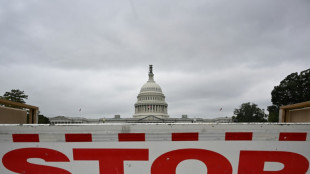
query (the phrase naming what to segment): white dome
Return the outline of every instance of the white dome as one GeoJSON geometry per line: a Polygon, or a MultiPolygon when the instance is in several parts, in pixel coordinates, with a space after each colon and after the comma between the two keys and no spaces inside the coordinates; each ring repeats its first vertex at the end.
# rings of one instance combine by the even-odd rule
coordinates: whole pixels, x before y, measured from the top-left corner
{"type": "Polygon", "coordinates": [[[162,93],[162,90],[160,86],[156,83],[154,82],[156,81],[149,81],[143,85],[140,91],[140,93],[143,92],[158,92],[162,93]]]}
{"type": "Polygon", "coordinates": [[[137,101],[135,104],[135,113],[132,117],[139,118],[144,118],[148,116],[154,116],[158,117],[165,118],[169,117],[168,112],[167,114],[168,105],[165,101],[165,96],[162,92],[162,90],[160,86],[154,81],[154,75],[152,69],[152,65],[150,65],[149,78],[147,82],[142,86],[140,92],[137,97],[137,101]]]}

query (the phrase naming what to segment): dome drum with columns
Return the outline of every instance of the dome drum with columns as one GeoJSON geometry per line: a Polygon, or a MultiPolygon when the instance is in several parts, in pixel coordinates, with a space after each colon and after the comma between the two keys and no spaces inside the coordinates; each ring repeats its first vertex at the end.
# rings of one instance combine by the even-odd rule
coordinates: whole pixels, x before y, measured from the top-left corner
{"type": "Polygon", "coordinates": [[[138,118],[142,118],[150,116],[154,116],[164,118],[168,118],[169,116],[167,111],[168,107],[168,105],[165,101],[165,97],[163,93],[162,92],[161,87],[154,81],[154,77],[152,65],[150,65],[149,68],[149,75],[148,73],[149,78],[147,82],[142,87],[137,97],[137,101],[135,104],[135,113],[132,117],[138,118]]]}

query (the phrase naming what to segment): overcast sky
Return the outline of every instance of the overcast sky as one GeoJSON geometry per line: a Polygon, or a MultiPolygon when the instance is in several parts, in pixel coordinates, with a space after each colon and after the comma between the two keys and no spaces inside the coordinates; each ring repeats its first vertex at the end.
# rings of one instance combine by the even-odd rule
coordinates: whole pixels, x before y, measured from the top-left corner
{"type": "Polygon", "coordinates": [[[234,109],[246,102],[252,102],[264,109],[271,104],[271,90],[289,74],[310,68],[310,0],[260,0],[256,1],[242,0],[147,0],[117,0],[113,1],[101,0],[0,0],[0,96],[12,89],[20,89],[30,96],[26,104],[39,106],[41,114],[50,117],[61,115],[68,116],[80,116],[90,118],[114,117],[117,113],[124,117],[132,117],[136,100],[141,87],[148,80],[148,67],[151,63],[154,67],[155,80],[161,87],[166,97],[170,117],[180,117],[184,113],[190,117],[213,118],[233,115],[234,109]]]}

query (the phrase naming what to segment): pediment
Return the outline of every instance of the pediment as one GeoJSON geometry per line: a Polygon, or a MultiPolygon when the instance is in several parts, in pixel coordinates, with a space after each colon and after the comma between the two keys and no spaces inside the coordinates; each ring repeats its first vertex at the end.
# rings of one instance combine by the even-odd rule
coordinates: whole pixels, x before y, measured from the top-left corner
{"type": "Polygon", "coordinates": [[[163,119],[155,116],[153,115],[149,115],[151,116],[147,116],[143,118],[139,119],[139,121],[163,121],[163,119]]]}

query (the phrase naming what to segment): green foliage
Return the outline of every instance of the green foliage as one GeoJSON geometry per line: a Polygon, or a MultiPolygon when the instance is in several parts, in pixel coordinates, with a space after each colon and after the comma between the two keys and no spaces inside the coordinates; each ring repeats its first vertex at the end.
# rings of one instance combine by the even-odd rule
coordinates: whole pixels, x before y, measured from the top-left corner
{"type": "Polygon", "coordinates": [[[43,115],[38,115],[38,124],[50,124],[50,122],[49,118],[48,118],[43,115]]]}
{"type": "Polygon", "coordinates": [[[272,100],[273,105],[277,106],[288,105],[302,102],[309,101],[310,99],[310,69],[306,69],[308,70],[302,71],[298,76],[298,73],[293,73],[287,76],[285,79],[280,82],[279,86],[275,86],[272,92],[271,93],[272,97],[271,102],[272,100]]]}
{"type": "Polygon", "coordinates": [[[278,120],[279,110],[280,106],[293,104],[308,101],[310,101],[310,69],[308,69],[303,71],[299,74],[296,72],[289,75],[283,80],[282,80],[278,86],[275,86],[271,93],[272,97],[271,101],[272,101],[273,105],[268,107],[269,115],[268,121],[273,122],[278,122],[278,120]]]}
{"type": "Polygon", "coordinates": [[[5,92],[5,95],[4,93],[3,98],[14,102],[25,103],[27,103],[23,100],[25,99],[28,99],[28,95],[26,95],[25,96],[24,91],[20,91],[19,89],[13,89],[9,92],[5,92]]]}
{"type": "Polygon", "coordinates": [[[267,109],[269,113],[268,119],[268,122],[278,122],[279,120],[279,107],[278,107],[274,105],[270,106],[269,105],[267,109]]]}
{"type": "Polygon", "coordinates": [[[265,115],[264,111],[262,109],[258,108],[256,104],[248,102],[249,103],[243,103],[240,107],[239,109],[235,109],[234,114],[236,115],[235,120],[235,122],[266,122],[265,115]]]}
{"type": "Polygon", "coordinates": [[[232,122],[238,122],[236,120],[236,116],[232,116],[232,122]]]}

